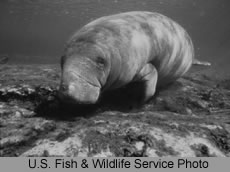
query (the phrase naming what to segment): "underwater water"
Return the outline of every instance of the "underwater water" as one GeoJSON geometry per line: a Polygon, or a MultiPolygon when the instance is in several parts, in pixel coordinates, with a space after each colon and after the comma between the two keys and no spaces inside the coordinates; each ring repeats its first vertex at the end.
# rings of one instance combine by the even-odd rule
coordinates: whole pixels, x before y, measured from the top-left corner
{"type": "Polygon", "coordinates": [[[218,73],[221,77],[230,73],[230,0],[151,0],[0,0],[0,56],[8,55],[10,58],[10,63],[59,63],[59,59],[62,54],[63,48],[66,41],[74,32],[87,23],[101,16],[136,10],[142,10],[162,13],[176,21],[186,29],[194,42],[196,57],[202,60],[210,61],[212,65],[208,72],[214,74],[218,73]]]}

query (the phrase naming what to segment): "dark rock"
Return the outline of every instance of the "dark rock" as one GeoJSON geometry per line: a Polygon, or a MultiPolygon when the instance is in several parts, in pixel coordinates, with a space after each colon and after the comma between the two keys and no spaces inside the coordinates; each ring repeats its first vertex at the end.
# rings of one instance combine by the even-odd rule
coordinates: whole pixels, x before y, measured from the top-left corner
{"type": "Polygon", "coordinates": [[[193,145],[191,146],[193,150],[194,150],[197,157],[211,157],[216,155],[210,155],[209,150],[209,149],[206,145],[200,144],[196,145],[193,145]]]}

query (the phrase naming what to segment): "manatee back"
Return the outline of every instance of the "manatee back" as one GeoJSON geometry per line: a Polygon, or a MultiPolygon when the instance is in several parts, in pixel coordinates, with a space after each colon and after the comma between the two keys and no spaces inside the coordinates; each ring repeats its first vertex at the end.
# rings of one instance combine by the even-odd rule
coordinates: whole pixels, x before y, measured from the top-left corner
{"type": "MultiPolygon", "coordinates": [[[[135,11],[100,18],[88,24],[88,26],[97,25],[104,22],[109,21],[116,20],[119,25],[126,25],[119,27],[123,29],[123,33],[127,32],[128,33],[135,31],[146,34],[145,35],[150,38],[150,52],[144,54],[148,54],[148,57],[143,56],[142,59],[144,60],[138,60],[138,63],[143,63],[139,67],[141,67],[144,63],[149,62],[153,64],[157,69],[158,73],[158,86],[167,84],[175,80],[183,75],[188,71],[191,66],[194,56],[194,49],[192,41],[186,30],[177,23],[171,19],[161,14],[143,11],[135,11]]],[[[135,57],[129,57],[132,58],[140,58],[133,53],[135,57]]],[[[124,37],[129,34],[126,34],[121,36],[124,37]]],[[[135,69],[137,72],[138,67],[135,69]]]]}
{"type": "Polygon", "coordinates": [[[158,86],[164,85],[169,83],[184,75],[189,69],[191,67],[194,56],[194,49],[192,41],[190,37],[184,28],[171,19],[163,15],[157,13],[149,14],[148,23],[152,30],[152,47],[153,45],[152,52],[151,63],[157,68],[158,74],[158,86]]]}

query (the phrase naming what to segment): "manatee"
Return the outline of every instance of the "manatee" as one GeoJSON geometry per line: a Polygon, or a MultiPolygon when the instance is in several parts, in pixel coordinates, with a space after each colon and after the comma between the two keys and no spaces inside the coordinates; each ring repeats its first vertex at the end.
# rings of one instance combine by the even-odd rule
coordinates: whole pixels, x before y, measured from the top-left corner
{"type": "MultiPolygon", "coordinates": [[[[66,45],[64,53],[61,59],[61,70],[60,97],[62,101],[80,104],[94,104],[98,101],[101,94],[106,91],[116,89],[124,86],[132,82],[142,82],[144,86],[143,102],[149,100],[155,93],[157,87],[166,85],[184,75],[189,69],[194,61],[194,49],[192,41],[189,35],[181,26],[171,19],[161,14],[144,11],[134,11],[107,16],[96,19],[83,27],[75,33],[69,40],[66,45]]],[[[196,65],[203,63],[195,60],[196,65]]]]}

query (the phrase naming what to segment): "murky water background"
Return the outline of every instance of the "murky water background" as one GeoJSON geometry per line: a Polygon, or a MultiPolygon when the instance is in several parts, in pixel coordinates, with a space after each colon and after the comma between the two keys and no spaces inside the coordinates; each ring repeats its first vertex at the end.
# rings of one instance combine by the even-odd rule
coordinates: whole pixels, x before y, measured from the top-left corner
{"type": "Polygon", "coordinates": [[[92,20],[101,16],[123,12],[137,10],[142,10],[159,12],[170,17],[178,22],[188,31],[192,38],[195,46],[196,53],[196,57],[203,60],[211,61],[213,65],[211,72],[219,74],[223,76],[230,73],[230,0],[139,0],[0,0],[0,55],[8,54],[10,58],[10,63],[58,63],[63,50],[64,44],[71,34],[85,24],[92,20]]]}

